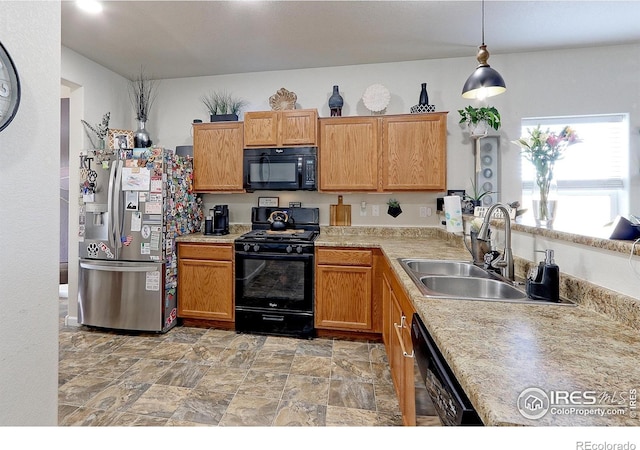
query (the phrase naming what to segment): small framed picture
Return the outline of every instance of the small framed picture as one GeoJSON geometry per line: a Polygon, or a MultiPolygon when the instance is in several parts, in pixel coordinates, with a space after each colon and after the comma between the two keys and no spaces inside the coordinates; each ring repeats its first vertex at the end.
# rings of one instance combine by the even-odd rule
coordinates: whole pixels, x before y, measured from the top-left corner
{"type": "Polygon", "coordinates": [[[259,197],[258,200],[258,206],[261,207],[278,207],[279,205],[279,197],[259,197]]]}
{"type": "Polygon", "coordinates": [[[289,207],[292,208],[297,207],[301,207],[301,202],[289,202],[289,207]]]}
{"type": "Polygon", "coordinates": [[[448,196],[453,196],[457,195],[457,196],[461,197],[461,199],[465,197],[465,190],[448,190],[447,193],[448,196]]]}
{"type": "Polygon", "coordinates": [[[129,130],[115,129],[108,129],[108,143],[110,149],[132,149],[134,145],[133,135],[133,131],[129,130]]]}

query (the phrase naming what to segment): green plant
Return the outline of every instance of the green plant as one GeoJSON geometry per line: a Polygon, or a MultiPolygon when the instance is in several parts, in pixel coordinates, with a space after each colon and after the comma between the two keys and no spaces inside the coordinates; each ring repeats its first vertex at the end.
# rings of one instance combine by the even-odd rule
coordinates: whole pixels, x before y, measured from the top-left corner
{"type": "Polygon", "coordinates": [[[390,198],[387,202],[387,205],[391,207],[399,207],[400,205],[398,200],[394,198],[390,198]]]}
{"type": "Polygon", "coordinates": [[[470,179],[472,188],[472,194],[469,194],[465,193],[464,195],[465,199],[467,199],[475,202],[479,202],[487,195],[495,193],[494,191],[487,191],[483,190],[481,191],[477,189],[477,186],[473,179],[470,179]]]}
{"type": "Polygon", "coordinates": [[[240,111],[247,103],[242,99],[234,97],[225,91],[220,92],[212,92],[202,97],[201,100],[211,115],[218,115],[233,114],[238,115],[240,111]]]}
{"type": "Polygon", "coordinates": [[[481,121],[485,121],[489,126],[497,131],[501,126],[501,118],[498,110],[494,107],[485,107],[475,108],[471,106],[467,106],[466,108],[458,110],[461,117],[459,123],[465,123],[469,126],[475,126],[481,121]]]}

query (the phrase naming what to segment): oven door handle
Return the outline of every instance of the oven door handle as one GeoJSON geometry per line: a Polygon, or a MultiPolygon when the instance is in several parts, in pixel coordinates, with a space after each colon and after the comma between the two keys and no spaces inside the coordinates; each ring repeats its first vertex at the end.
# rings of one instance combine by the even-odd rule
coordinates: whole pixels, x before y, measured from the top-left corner
{"type": "Polygon", "coordinates": [[[284,320],[284,316],[278,315],[279,316],[274,315],[262,314],[262,319],[266,321],[283,322],[284,320]]]}
{"type": "Polygon", "coordinates": [[[239,250],[236,250],[235,253],[236,258],[260,260],[279,260],[283,259],[287,261],[305,261],[303,262],[312,261],[314,256],[313,254],[303,254],[271,253],[259,253],[247,252],[239,250]]]}

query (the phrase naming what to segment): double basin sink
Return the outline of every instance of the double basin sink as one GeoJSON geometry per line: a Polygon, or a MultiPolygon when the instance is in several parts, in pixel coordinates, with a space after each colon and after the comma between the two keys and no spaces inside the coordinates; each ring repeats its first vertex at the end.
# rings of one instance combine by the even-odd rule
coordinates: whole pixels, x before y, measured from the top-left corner
{"type": "Polygon", "coordinates": [[[574,305],[574,303],[564,300],[560,302],[541,300],[536,300],[528,298],[523,288],[497,274],[488,271],[467,261],[398,258],[399,262],[425,297],[434,298],[507,302],[556,305],[574,305]]]}

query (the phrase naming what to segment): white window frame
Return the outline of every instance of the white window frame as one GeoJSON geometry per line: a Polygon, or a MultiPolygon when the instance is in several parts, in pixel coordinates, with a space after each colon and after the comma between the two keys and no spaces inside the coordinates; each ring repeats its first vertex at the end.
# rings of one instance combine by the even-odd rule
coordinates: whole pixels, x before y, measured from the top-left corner
{"type": "MultiPolygon", "coordinates": [[[[575,196],[587,196],[592,195],[608,197],[610,206],[609,220],[613,220],[618,215],[628,215],[629,211],[629,114],[625,113],[607,114],[537,117],[521,118],[521,136],[529,135],[527,130],[532,129],[539,125],[542,130],[550,129],[560,131],[565,125],[576,126],[592,123],[615,123],[620,124],[619,139],[619,174],[610,178],[575,180],[558,180],[558,194],[562,202],[562,197],[575,196]]],[[[575,217],[575,224],[572,218],[568,224],[566,216],[564,225],[580,232],[582,227],[592,235],[601,225],[579,223],[588,220],[589,211],[585,211],[585,215],[581,217],[575,217]]],[[[533,192],[533,180],[526,180],[521,175],[523,207],[528,208],[527,203],[533,192]]],[[[521,160],[522,167],[531,166],[531,162],[527,160],[522,155],[521,160]]],[[[606,213],[600,212],[599,217],[606,218],[606,213]]],[[[564,160],[560,160],[555,165],[562,164],[564,160]]]]}

